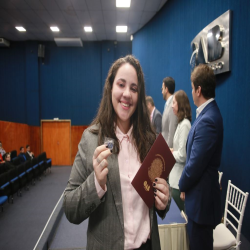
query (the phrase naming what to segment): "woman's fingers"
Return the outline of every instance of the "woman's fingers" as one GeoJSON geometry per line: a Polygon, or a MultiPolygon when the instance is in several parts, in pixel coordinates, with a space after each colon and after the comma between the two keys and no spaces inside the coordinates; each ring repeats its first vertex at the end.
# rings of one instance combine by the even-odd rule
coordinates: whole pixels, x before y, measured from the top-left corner
{"type": "Polygon", "coordinates": [[[97,147],[94,153],[93,158],[93,166],[95,173],[96,178],[102,188],[105,186],[107,180],[108,168],[107,169],[108,165],[107,157],[113,153],[105,146],[107,145],[102,145],[98,147],[97,147]]]}
{"type": "Polygon", "coordinates": [[[155,204],[156,208],[160,210],[164,210],[166,207],[168,203],[169,197],[169,187],[165,179],[160,178],[156,178],[154,183],[153,183],[155,199],[155,204]]]}

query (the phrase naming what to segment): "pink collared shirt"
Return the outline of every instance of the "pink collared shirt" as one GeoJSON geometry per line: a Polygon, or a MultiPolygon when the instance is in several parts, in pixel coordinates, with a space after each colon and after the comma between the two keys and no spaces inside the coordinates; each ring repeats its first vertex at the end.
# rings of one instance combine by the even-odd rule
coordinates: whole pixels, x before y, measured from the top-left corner
{"type": "MultiPolygon", "coordinates": [[[[116,130],[116,135],[119,141],[120,145],[120,151],[118,156],[118,160],[120,176],[123,205],[124,228],[125,240],[124,249],[128,250],[133,249],[139,248],[141,244],[146,242],[149,237],[150,239],[150,228],[149,209],[141,198],[131,184],[131,182],[139,169],[141,165],[136,149],[133,144],[132,133],[132,125],[127,134],[123,134],[117,125],[116,130]]],[[[100,198],[104,195],[107,190],[105,186],[105,191],[101,188],[95,176],[95,183],[98,195],[100,198]]]]}

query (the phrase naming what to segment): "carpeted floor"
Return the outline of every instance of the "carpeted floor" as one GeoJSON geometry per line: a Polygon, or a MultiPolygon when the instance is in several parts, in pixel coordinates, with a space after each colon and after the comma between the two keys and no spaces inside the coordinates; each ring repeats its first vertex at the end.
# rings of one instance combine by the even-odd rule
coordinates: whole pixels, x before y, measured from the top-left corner
{"type": "Polygon", "coordinates": [[[46,177],[42,177],[42,181],[37,181],[35,186],[30,186],[29,191],[23,191],[22,197],[14,196],[14,204],[4,203],[4,213],[0,213],[0,250],[32,250],[34,247],[49,217],[66,186],[70,174],[71,168],[70,166],[53,166],[50,173],[46,177]]]}

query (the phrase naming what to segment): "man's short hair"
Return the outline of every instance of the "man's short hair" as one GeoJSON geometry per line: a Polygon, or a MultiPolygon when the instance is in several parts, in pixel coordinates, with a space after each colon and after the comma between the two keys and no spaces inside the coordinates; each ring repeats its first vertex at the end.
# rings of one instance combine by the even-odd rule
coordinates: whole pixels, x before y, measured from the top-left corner
{"type": "Polygon", "coordinates": [[[21,146],[20,149],[20,151],[25,147],[21,146]]]}
{"type": "Polygon", "coordinates": [[[29,146],[30,148],[30,145],[26,145],[26,150],[29,146]]]}
{"type": "Polygon", "coordinates": [[[146,103],[150,103],[153,107],[155,106],[154,103],[153,98],[150,96],[146,96],[146,103]]]}
{"type": "Polygon", "coordinates": [[[175,89],[175,80],[171,77],[167,77],[163,79],[163,81],[166,89],[167,87],[169,92],[171,95],[174,93],[175,89]]]}
{"type": "Polygon", "coordinates": [[[204,98],[207,99],[214,98],[215,96],[216,79],[213,71],[209,66],[204,64],[201,64],[196,67],[195,68],[191,75],[191,81],[193,84],[196,91],[199,86],[201,87],[201,92],[204,98]]]}

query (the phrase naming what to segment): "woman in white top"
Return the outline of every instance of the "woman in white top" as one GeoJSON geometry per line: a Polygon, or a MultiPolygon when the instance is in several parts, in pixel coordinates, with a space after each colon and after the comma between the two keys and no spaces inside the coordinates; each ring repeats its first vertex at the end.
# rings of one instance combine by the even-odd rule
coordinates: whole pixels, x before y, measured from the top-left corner
{"type": "Polygon", "coordinates": [[[174,114],[178,117],[178,125],[174,136],[173,143],[173,147],[171,150],[176,161],[176,162],[169,176],[169,182],[172,189],[172,196],[180,210],[184,210],[184,193],[180,193],[179,187],[178,183],[185,165],[186,159],[186,145],[187,139],[191,126],[191,109],[190,105],[189,100],[186,94],[183,90],[179,90],[174,94],[173,98],[173,102],[172,106],[174,114]]]}

